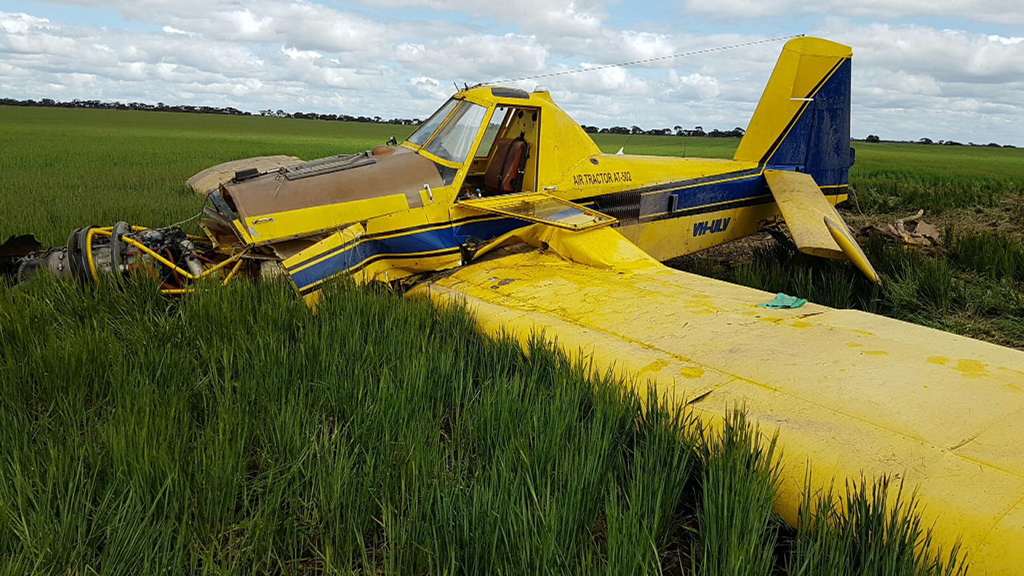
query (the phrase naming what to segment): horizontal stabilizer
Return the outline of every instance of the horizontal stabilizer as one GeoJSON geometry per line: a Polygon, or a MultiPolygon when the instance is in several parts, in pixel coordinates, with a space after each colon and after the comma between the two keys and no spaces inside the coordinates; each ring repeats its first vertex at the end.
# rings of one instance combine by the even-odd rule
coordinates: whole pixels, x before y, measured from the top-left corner
{"type": "Polygon", "coordinates": [[[532,222],[541,223],[576,231],[609,225],[616,222],[615,218],[575,203],[560,199],[545,193],[527,193],[463,200],[458,205],[476,210],[504,215],[532,222]]]}
{"type": "Polygon", "coordinates": [[[790,171],[766,170],[764,174],[770,189],[784,217],[793,239],[799,250],[805,254],[834,259],[850,259],[872,282],[879,282],[879,277],[838,212],[826,198],[812,177],[808,174],[790,171]]]}

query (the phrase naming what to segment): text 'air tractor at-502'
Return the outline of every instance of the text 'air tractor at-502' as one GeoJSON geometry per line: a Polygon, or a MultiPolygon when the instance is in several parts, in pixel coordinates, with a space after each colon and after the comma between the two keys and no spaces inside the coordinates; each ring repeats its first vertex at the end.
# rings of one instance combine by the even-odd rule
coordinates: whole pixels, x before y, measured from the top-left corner
{"type": "Polygon", "coordinates": [[[834,206],[846,199],[853,152],[850,146],[851,48],[825,40],[803,37],[788,41],[734,157],[728,160],[602,154],[587,133],[543,92],[480,85],[459,91],[400,145],[295,164],[255,159],[214,167],[190,181],[209,197],[200,222],[204,236],[188,236],[178,228],[146,229],[125,224],[76,230],[65,247],[47,252],[28,247],[6,257],[9,272],[24,275],[42,269],[91,281],[145,271],[161,276],[168,294],[188,293],[203,278],[235,279],[282,275],[312,304],[331,278],[405,283],[412,293],[468,305],[483,330],[526,338],[539,331],[601,372],[611,370],[691,408],[714,425],[727,409],[741,405],[766,429],[779,430],[784,480],[777,510],[793,524],[807,473],[816,487],[851,478],[893,476],[916,488],[927,521],[936,520],[936,540],[948,547],[960,536],[974,563],[993,573],[1008,573],[1024,565],[1024,353],[862,312],[817,306],[772,310],[756,306],[772,298],[762,292],[670,269],[659,262],[735,240],[784,221],[796,246],[807,254],[849,261],[875,282],[879,278],[834,206]]]}

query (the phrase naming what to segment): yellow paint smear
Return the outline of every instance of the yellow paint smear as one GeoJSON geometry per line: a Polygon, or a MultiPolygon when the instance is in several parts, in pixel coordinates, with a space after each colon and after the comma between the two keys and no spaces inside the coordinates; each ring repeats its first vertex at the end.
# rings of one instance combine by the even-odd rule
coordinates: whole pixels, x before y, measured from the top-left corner
{"type": "Polygon", "coordinates": [[[696,366],[686,367],[680,369],[680,374],[686,378],[691,379],[698,378],[704,375],[704,369],[696,366]]]}
{"type": "Polygon", "coordinates": [[[988,372],[986,364],[980,361],[971,359],[959,359],[954,369],[966,376],[971,377],[979,377],[988,374],[988,372]]]}

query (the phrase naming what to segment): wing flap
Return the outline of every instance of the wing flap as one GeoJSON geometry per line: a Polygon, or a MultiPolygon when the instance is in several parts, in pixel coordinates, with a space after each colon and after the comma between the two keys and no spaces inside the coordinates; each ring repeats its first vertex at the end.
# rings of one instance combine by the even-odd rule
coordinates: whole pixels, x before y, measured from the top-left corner
{"type": "Polygon", "coordinates": [[[577,231],[609,225],[616,222],[615,218],[581,205],[540,192],[525,193],[465,200],[460,201],[458,205],[480,211],[495,213],[528,221],[546,224],[565,229],[577,231]]]}

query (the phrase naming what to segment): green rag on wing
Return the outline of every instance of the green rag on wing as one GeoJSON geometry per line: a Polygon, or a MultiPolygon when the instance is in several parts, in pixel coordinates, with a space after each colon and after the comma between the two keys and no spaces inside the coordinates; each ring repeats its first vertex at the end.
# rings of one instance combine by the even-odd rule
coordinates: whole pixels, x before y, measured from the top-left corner
{"type": "Polygon", "coordinates": [[[778,293],[774,300],[770,302],[756,305],[760,307],[772,309],[785,309],[798,308],[807,303],[806,299],[790,296],[783,293],[778,293]]]}

